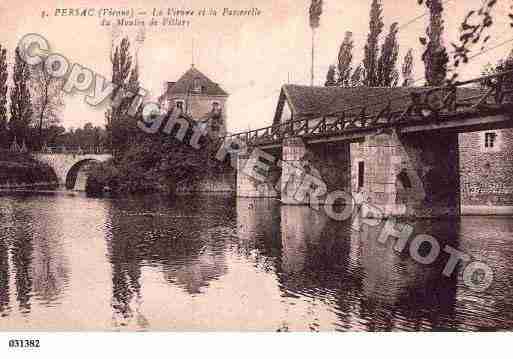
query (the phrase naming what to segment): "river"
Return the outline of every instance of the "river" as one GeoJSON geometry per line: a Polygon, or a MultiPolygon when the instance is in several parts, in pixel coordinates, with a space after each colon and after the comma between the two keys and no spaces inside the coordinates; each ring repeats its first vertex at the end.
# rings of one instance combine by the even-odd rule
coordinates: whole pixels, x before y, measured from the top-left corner
{"type": "Polygon", "coordinates": [[[350,222],[336,222],[306,207],[284,206],[273,200],[248,200],[218,197],[196,198],[181,198],[175,201],[154,197],[130,199],[93,199],[77,192],[3,194],[0,198],[0,330],[156,330],[189,331],[203,330],[272,331],[354,331],[513,330],[513,219],[496,217],[464,217],[459,221],[415,221],[415,231],[429,234],[487,263],[494,271],[494,281],[488,290],[476,293],[464,284],[460,266],[450,279],[440,275],[446,260],[440,260],[431,265],[417,264],[405,253],[400,255],[391,248],[393,241],[381,245],[372,235],[365,236],[351,229],[350,222]]]}

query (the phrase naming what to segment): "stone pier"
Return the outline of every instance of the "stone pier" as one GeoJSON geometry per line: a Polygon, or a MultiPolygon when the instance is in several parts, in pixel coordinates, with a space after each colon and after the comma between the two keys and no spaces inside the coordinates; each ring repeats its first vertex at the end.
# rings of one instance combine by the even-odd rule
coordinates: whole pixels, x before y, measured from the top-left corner
{"type": "Polygon", "coordinates": [[[258,170],[257,166],[253,160],[254,160],[249,153],[241,153],[237,155],[237,197],[244,198],[274,198],[278,197],[278,193],[273,185],[272,181],[260,181],[251,174],[258,170]]]}
{"type": "Polygon", "coordinates": [[[365,184],[363,190],[367,201],[379,208],[387,216],[396,216],[428,218],[460,216],[460,208],[459,161],[458,138],[457,133],[424,133],[420,135],[401,136],[394,130],[390,132],[367,137],[363,152],[365,161],[365,184]]]}
{"type": "Polygon", "coordinates": [[[335,191],[345,191],[351,193],[351,176],[350,143],[333,143],[305,144],[301,138],[290,138],[283,141],[283,153],[281,199],[284,204],[298,205],[321,204],[325,203],[327,195],[335,191]]]}

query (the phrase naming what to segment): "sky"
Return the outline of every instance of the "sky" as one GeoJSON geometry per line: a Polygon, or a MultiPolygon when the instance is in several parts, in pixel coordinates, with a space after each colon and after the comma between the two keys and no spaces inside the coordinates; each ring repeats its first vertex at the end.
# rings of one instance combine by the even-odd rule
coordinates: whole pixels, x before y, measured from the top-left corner
{"type": "MultiPolygon", "coordinates": [[[[232,9],[245,9],[258,8],[262,13],[258,16],[235,17],[231,16],[192,17],[189,27],[164,26],[146,27],[145,40],[138,50],[141,86],[150,91],[149,100],[155,100],[163,93],[165,81],[175,81],[191,67],[194,41],[194,62],[196,67],[226,90],[230,95],[227,107],[228,129],[234,131],[258,128],[271,125],[281,87],[287,83],[306,85],[310,84],[311,31],[308,18],[309,0],[129,0],[69,0],[65,2],[67,8],[131,8],[148,11],[148,15],[140,17],[148,23],[153,9],[177,8],[198,10],[203,8],[232,9]]],[[[99,17],[67,17],[55,16],[55,11],[64,3],[50,0],[0,0],[0,23],[2,27],[0,43],[8,49],[12,61],[12,54],[20,38],[27,33],[39,33],[49,40],[52,51],[62,54],[73,63],[79,63],[108,78],[112,75],[109,57],[112,39],[112,27],[101,26],[99,17]],[[42,18],[43,11],[51,15],[42,18]]],[[[323,85],[329,65],[335,64],[339,47],[346,31],[352,31],[355,45],[353,65],[361,62],[369,25],[370,0],[325,0],[320,28],[316,32],[315,85],[323,85]]],[[[485,65],[506,57],[513,48],[513,30],[509,25],[507,15],[510,0],[500,0],[495,11],[495,22],[488,48],[511,39],[507,44],[476,58],[459,70],[460,79],[470,79],[478,76],[485,65]]],[[[61,114],[62,125],[68,128],[82,127],[87,121],[97,125],[105,125],[104,107],[92,107],[84,102],[84,92],[64,96],[66,104],[61,114]]],[[[413,48],[415,59],[414,78],[423,78],[424,72],[421,60],[422,48],[418,39],[425,34],[428,16],[424,16],[401,30],[398,36],[400,48],[400,65],[408,49],[413,48]]],[[[382,0],[385,29],[382,40],[393,21],[401,25],[426,12],[425,7],[419,6],[416,0],[382,0]]],[[[457,40],[459,26],[468,10],[478,8],[483,0],[445,0],[445,40],[447,45],[457,40]]],[[[136,26],[119,27],[122,34],[133,40],[139,30],[136,26]]]]}

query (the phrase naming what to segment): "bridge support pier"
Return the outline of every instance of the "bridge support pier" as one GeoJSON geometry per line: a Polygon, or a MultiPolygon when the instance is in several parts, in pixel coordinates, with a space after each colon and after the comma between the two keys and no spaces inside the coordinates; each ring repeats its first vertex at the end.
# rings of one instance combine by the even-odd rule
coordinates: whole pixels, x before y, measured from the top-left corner
{"type": "Polygon", "coordinates": [[[413,135],[403,136],[394,131],[367,137],[364,149],[364,158],[366,162],[366,175],[364,192],[368,202],[381,210],[385,216],[429,218],[460,216],[460,208],[459,161],[458,138],[457,133],[424,133],[420,135],[413,135]]]}
{"type": "Polygon", "coordinates": [[[237,197],[244,198],[274,198],[278,197],[278,194],[274,187],[272,182],[260,181],[254,174],[256,170],[257,172],[259,168],[255,168],[256,164],[253,157],[248,153],[239,153],[237,156],[237,181],[236,185],[237,185],[236,191],[237,197]]]}
{"type": "Polygon", "coordinates": [[[301,205],[324,204],[329,193],[344,191],[350,194],[351,188],[351,173],[350,144],[346,142],[310,144],[306,145],[301,138],[288,138],[283,140],[283,151],[281,196],[282,204],[301,205]]]}
{"type": "Polygon", "coordinates": [[[303,198],[299,198],[296,194],[301,184],[305,172],[304,165],[302,162],[307,152],[305,144],[301,138],[287,138],[283,140],[282,148],[283,154],[281,184],[281,200],[283,204],[291,204],[295,205],[308,204],[309,200],[308,196],[303,196],[303,198]]]}

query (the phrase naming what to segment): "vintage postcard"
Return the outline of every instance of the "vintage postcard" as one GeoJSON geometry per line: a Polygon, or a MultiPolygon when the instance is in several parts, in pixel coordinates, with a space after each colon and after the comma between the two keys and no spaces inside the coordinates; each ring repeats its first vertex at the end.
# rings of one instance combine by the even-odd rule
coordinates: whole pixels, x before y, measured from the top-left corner
{"type": "MultiPolygon", "coordinates": [[[[513,1],[451,0],[149,0],[18,1],[0,0],[0,70],[0,332],[102,332],[109,331],[188,332],[356,332],[509,331],[513,329],[513,1]]],[[[39,340],[13,335],[8,347],[39,347],[39,340]]]]}

